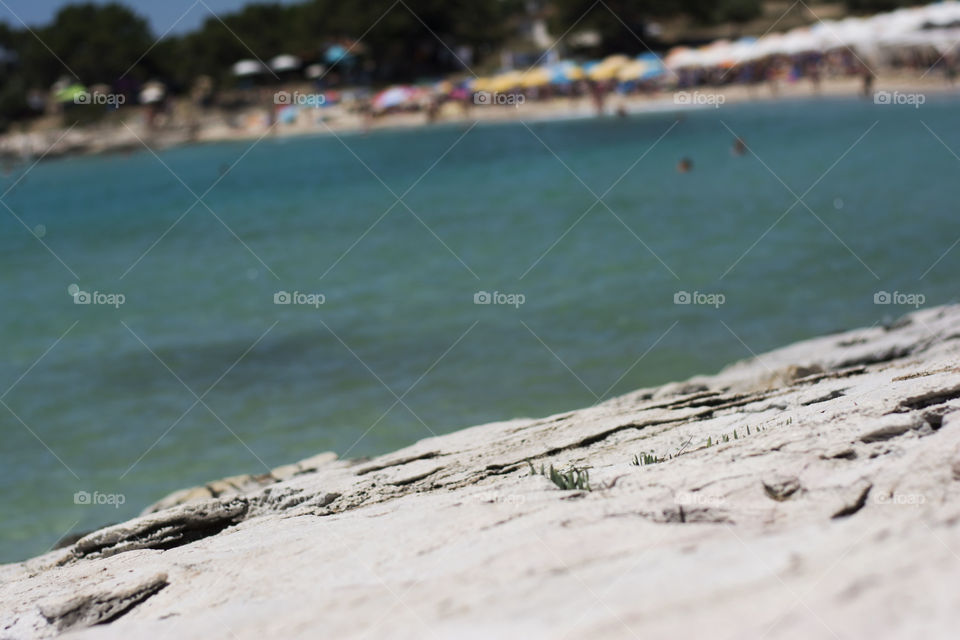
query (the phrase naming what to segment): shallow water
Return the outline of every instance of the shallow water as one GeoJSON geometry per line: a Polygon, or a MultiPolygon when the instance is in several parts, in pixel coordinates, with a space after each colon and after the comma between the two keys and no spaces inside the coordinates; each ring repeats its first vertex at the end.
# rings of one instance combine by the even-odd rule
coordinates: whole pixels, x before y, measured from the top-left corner
{"type": "MultiPolygon", "coordinates": [[[[379,454],[430,435],[488,421],[561,412],[640,387],[718,370],[725,364],[802,338],[891,319],[913,307],[873,304],[876,291],[923,294],[927,306],[956,301],[960,248],[943,255],[960,235],[956,206],[960,161],[948,148],[960,151],[956,98],[931,98],[919,109],[843,99],[733,106],[686,113],[544,123],[438,127],[428,130],[219,144],[121,156],[65,159],[38,164],[3,200],[15,214],[0,210],[0,287],[4,356],[0,368],[2,445],[0,560],[11,561],[44,551],[63,534],[125,519],[172,490],[239,473],[257,472],[329,449],[348,456],[379,454]],[[70,284],[88,293],[123,294],[122,306],[74,304],[70,284]],[[274,304],[275,292],[323,293],[320,306],[274,304]],[[478,290],[525,296],[520,306],[473,304],[478,290]],[[673,304],[678,291],[724,295],[722,306],[673,304]],[[123,495],[122,506],[74,504],[76,491],[123,495]],[[729,150],[735,133],[756,153],[735,158],[729,150]],[[674,166],[684,155],[694,160],[693,172],[679,175],[674,166]],[[199,197],[236,161],[196,206],[199,197]]],[[[3,191],[19,176],[5,176],[3,191]]]]}

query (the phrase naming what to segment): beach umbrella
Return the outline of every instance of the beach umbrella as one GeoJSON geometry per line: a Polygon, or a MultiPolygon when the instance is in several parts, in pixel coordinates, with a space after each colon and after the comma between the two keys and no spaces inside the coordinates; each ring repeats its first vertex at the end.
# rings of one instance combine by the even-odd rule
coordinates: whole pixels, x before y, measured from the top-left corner
{"type": "Polygon", "coordinates": [[[537,67],[522,74],[521,85],[525,88],[537,87],[547,85],[552,81],[553,74],[549,67],[537,67]]]}
{"type": "Polygon", "coordinates": [[[615,78],[619,70],[619,67],[609,66],[605,66],[601,64],[595,67],[588,73],[588,77],[592,80],[599,81],[607,80],[615,78]]]}
{"type": "Polygon", "coordinates": [[[821,48],[819,38],[806,27],[799,27],[786,33],[780,43],[780,52],[786,55],[792,55],[814,51],[819,51],[821,48]]]}
{"type": "Polygon", "coordinates": [[[703,57],[701,51],[687,47],[674,47],[668,54],[666,58],[666,64],[668,68],[675,69],[701,66],[703,57]]]}
{"type": "Polygon", "coordinates": [[[721,39],[714,42],[699,49],[699,66],[708,67],[732,67],[736,62],[736,54],[734,45],[728,40],[721,39]]]}
{"type": "Polygon", "coordinates": [[[888,34],[880,39],[879,44],[882,48],[933,49],[940,54],[946,53],[953,49],[960,41],[960,28],[950,29],[923,29],[907,33],[888,34]]]}
{"type": "Polygon", "coordinates": [[[295,70],[299,68],[302,64],[302,62],[298,57],[287,54],[283,54],[277,56],[270,60],[269,67],[275,71],[280,72],[295,70]]]}
{"type": "Polygon", "coordinates": [[[166,94],[166,86],[157,81],[152,81],[147,83],[146,83],[139,93],[139,101],[143,104],[147,104],[156,103],[162,101],[166,94]]]}
{"type": "Polygon", "coordinates": [[[601,65],[619,68],[631,62],[630,58],[625,55],[619,54],[614,54],[604,59],[601,63],[601,65]]]}
{"type": "Polygon", "coordinates": [[[922,18],[922,24],[934,27],[945,27],[953,25],[960,22],[960,3],[956,2],[941,2],[918,9],[922,18]]]}
{"type": "Polygon", "coordinates": [[[312,64],[307,66],[304,72],[305,77],[311,79],[315,79],[321,77],[324,73],[326,69],[325,65],[319,64],[312,64]]]}
{"type": "Polygon", "coordinates": [[[550,82],[553,84],[568,84],[574,81],[584,78],[584,71],[572,61],[562,61],[549,67],[551,72],[551,77],[550,82]]]}
{"type": "Polygon", "coordinates": [[[911,32],[923,28],[927,15],[922,6],[921,8],[904,8],[885,14],[881,14],[874,17],[874,22],[882,38],[898,34],[911,32]]]}
{"type": "Polygon", "coordinates": [[[837,30],[837,21],[823,21],[810,26],[811,37],[815,39],[818,51],[827,51],[837,47],[844,46],[837,30]]]}
{"type": "Polygon", "coordinates": [[[647,73],[651,66],[646,61],[640,60],[635,60],[620,68],[616,75],[617,79],[622,82],[629,81],[639,80],[647,73]]]}
{"type": "Polygon", "coordinates": [[[375,109],[384,110],[394,107],[401,106],[408,102],[413,96],[414,92],[411,88],[403,86],[393,86],[375,95],[371,103],[375,109]]]}
{"type": "Polygon", "coordinates": [[[783,46],[784,34],[778,33],[769,33],[758,39],[754,45],[749,51],[749,59],[760,59],[775,55],[781,55],[783,52],[783,46]]]}
{"type": "Polygon", "coordinates": [[[54,97],[59,102],[73,102],[79,96],[86,94],[86,89],[82,84],[74,83],[57,90],[54,97]]]}
{"type": "Polygon", "coordinates": [[[496,92],[506,92],[514,89],[520,87],[523,81],[523,73],[516,71],[510,71],[494,77],[491,82],[488,90],[496,92]]]}
{"type": "Polygon", "coordinates": [[[490,77],[476,77],[478,78],[469,79],[465,84],[466,88],[472,91],[489,91],[494,79],[490,77]]]}
{"type": "Polygon", "coordinates": [[[591,70],[600,65],[600,61],[587,61],[581,65],[581,69],[585,76],[587,76],[591,70]]]}
{"type": "Polygon", "coordinates": [[[626,56],[618,54],[606,58],[598,64],[590,68],[587,72],[587,76],[594,80],[607,80],[615,78],[620,69],[630,63],[630,59],[626,56]]]}
{"type": "Polygon", "coordinates": [[[265,72],[267,70],[262,63],[256,60],[247,59],[236,62],[232,67],[232,71],[233,75],[241,77],[257,75],[265,72]]]}
{"type": "Polygon", "coordinates": [[[732,67],[756,58],[755,53],[757,46],[757,38],[753,37],[742,37],[731,45],[729,53],[729,62],[728,66],[732,67]]]}
{"type": "Polygon", "coordinates": [[[299,113],[299,107],[292,105],[288,105],[281,108],[276,115],[277,121],[283,124],[293,124],[296,120],[299,113]]]}
{"type": "Polygon", "coordinates": [[[331,65],[341,62],[348,64],[352,62],[354,56],[343,46],[335,44],[329,47],[324,54],[324,60],[331,65]]]}

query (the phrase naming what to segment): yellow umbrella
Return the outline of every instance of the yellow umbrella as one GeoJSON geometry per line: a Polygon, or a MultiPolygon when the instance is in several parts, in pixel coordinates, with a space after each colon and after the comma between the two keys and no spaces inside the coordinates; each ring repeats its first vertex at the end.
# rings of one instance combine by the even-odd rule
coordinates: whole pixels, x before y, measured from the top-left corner
{"type": "Polygon", "coordinates": [[[630,58],[622,54],[614,54],[604,59],[601,63],[602,66],[612,66],[616,68],[619,68],[628,64],[631,62],[630,58]]]}
{"type": "Polygon", "coordinates": [[[620,68],[616,75],[617,79],[621,81],[628,81],[638,79],[644,75],[651,67],[646,61],[636,60],[620,68]]]}
{"type": "Polygon", "coordinates": [[[546,85],[550,83],[552,75],[549,69],[545,67],[539,67],[522,74],[521,84],[525,88],[537,87],[546,85]]]}
{"type": "Polygon", "coordinates": [[[616,77],[619,67],[613,66],[606,66],[601,63],[589,71],[588,75],[591,79],[599,81],[604,80],[608,80],[616,77]]]}
{"type": "Polygon", "coordinates": [[[523,78],[522,73],[516,71],[512,71],[500,75],[493,78],[490,86],[488,90],[499,92],[506,92],[520,86],[523,78]]]}
{"type": "Polygon", "coordinates": [[[565,73],[568,78],[572,80],[580,80],[584,78],[584,74],[582,69],[578,66],[572,66],[565,69],[565,73]]]}
{"type": "Polygon", "coordinates": [[[488,77],[478,77],[473,80],[470,84],[470,88],[474,91],[489,91],[492,85],[493,79],[488,77]]]}

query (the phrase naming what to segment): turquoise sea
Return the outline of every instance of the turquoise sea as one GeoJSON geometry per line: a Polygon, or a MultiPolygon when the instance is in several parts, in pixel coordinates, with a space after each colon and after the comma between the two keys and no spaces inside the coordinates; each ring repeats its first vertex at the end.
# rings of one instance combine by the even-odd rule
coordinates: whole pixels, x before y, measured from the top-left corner
{"type": "Polygon", "coordinates": [[[63,535],[126,519],[170,491],[234,474],[260,472],[328,449],[350,457],[380,454],[428,436],[483,422],[565,411],[637,388],[717,370],[727,363],[806,337],[890,320],[914,308],[908,304],[874,304],[882,291],[929,306],[957,301],[960,173],[959,99],[930,96],[920,108],[833,98],[593,120],[437,126],[430,129],[215,144],[125,155],[50,160],[3,175],[0,214],[0,324],[3,342],[0,363],[1,486],[0,561],[15,561],[45,551],[63,535]],[[103,504],[76,504],[76,492],[98,493],[103,504]],[[753,153],[731,154],[734,136],[742,137],[753,153]],[[682,175],[675,169],[681,157],[691,158],[694,170],[682,175]],[[274,304],[279,291],[307,304],[274,304]],[[681,291],[702,304],[674,304],[681,291]]]}

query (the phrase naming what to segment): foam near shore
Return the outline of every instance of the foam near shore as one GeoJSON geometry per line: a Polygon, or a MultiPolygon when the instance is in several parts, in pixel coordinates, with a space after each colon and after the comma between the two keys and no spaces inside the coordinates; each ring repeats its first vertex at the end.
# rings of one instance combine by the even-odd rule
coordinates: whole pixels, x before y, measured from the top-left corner
{"type": "Polygon", "coordinates": [[[45,638],[72,631],[75,638],[451,637],[713,637],[952,637],[960,621],[955,585],[960,563],[960,305],[918,311],[887,327],[862,329],[801,342],[728,367],[718,374],[640,390],[576,412],[476,426],[369,460],[343,460],[326,453],[262,476],[236,477],[169,496],[136,519],[91,533],[70,546],[18,564],[0,566],[0,634],[4,638],[45,638]],[[564,490],[539,472],[587,470],[590,488],[564,490]]]}

